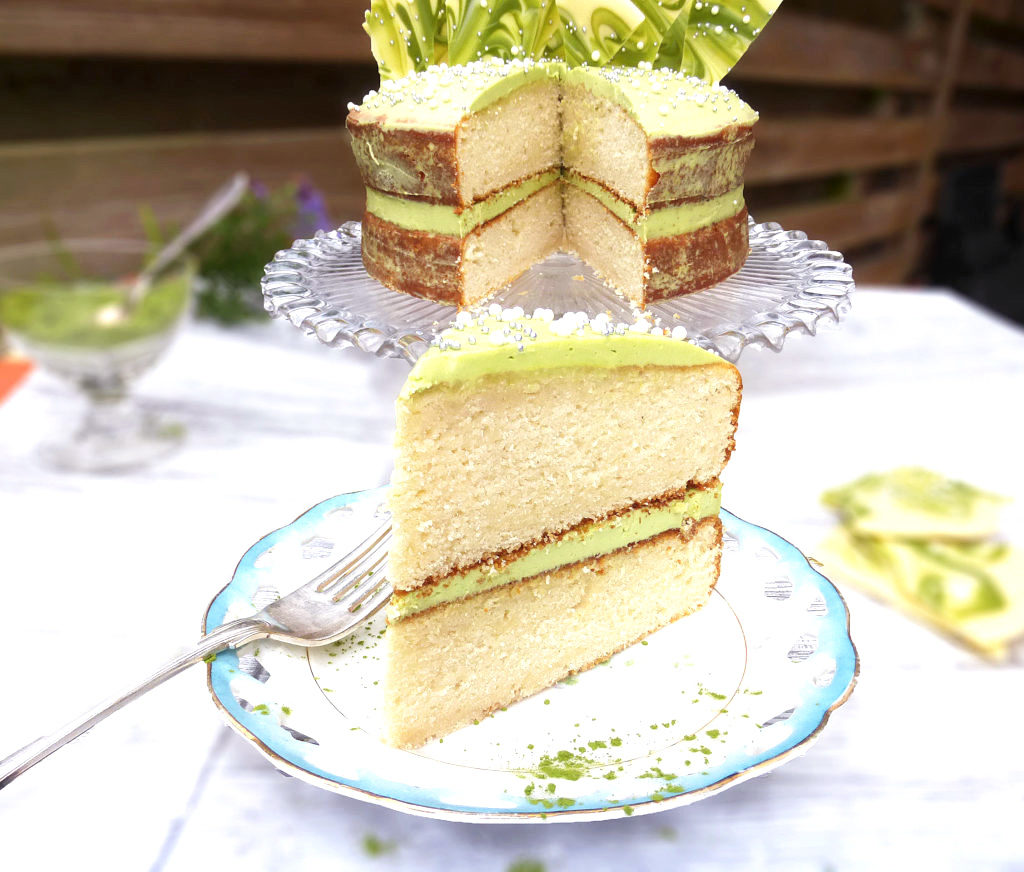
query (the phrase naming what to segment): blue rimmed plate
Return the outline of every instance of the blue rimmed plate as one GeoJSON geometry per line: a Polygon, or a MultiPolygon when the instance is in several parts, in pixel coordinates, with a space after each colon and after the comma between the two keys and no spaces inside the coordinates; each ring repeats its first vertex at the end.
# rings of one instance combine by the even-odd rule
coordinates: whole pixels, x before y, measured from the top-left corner
{"type": "MultiPolygon", "coordinates": [[[[852,690],[858,667],[846,606],[836,589],[788,541],[722,511],[725,537],[721,579],[708,605],[589,671],[416,751],[391,749],[379,740],[383,675],[383,617],[336,644],[310,650],[265,640],[220,654],[209,666],[208,682],[213,698],[232,726],[283,771],[321,787],[414,814],[484,822],[570,821],[646,813],[690,803],[765,772],[805,752],[852,690]]],[[[386,491],[379,489],[330,498],[253,545],[242,558],[230,583],[213,600],[206,615],[206,630],[255,611],[304,582],[356,544],[378,521],[386,491]]]]}

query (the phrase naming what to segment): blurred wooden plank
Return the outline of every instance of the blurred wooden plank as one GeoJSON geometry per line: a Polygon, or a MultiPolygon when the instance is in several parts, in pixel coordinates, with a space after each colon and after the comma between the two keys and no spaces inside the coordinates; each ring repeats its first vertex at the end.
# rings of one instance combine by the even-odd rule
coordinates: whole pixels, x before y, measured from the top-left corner
{"type": "Polygon", "coordinates": [[[853,268],[853,278],[858,285],[903,284],[912,276],[923,246],[923,239],[919,233],[915,233],[909,246],[901,240],[876,252],[859,256],[855,255],[849,258],[853,268]]]}
{"type": "Polygon", "coordinates": [[[941,149],[955,90],[957,73],[960,67],[971,24],[970,18],[973,0],[956,0],[945,29],[943,54],[945,62],[931,94],[928,121],[930,134],[927,139],[925,149],[917,165],[914,190],[912,222],[899,245],[899,254],[894,256],[898,263],[901,259],[908,273],[919,260],[922,249],[920,225],[926,216],[930,205],[934,200],[934,174],[941,149]]]}
{"type": "Polygon", "coordinates": [[[772,211],[770,218],[788,229],[804,230],[810,238],[824,240],[830,247],[840,250],[858,247],[903,233],[913,221],[915,190],[912,186],[873,194],[842,202],[800,204],[779,208],[772,211]]]}
{"type": "Polygon", "coordinates": [[[160,216],[179,220],[190,212],[233,172],[243,168],[266,185],[273,186],[306,177],[325,193],[333,220],[340,221],[361,215],[364,194],[343,128],[277,132],[181,135],[0,146],[0,243],[38,239],[49,226],[65,236],[128,232],[138,227],[138,207],[150,203],[160,216]]]}
{"type": "Polygon", "coordinates": [[[942,153],[959,154],[1024,147],[1024,112],[1007,109],[977,109],[955,108],[950,110],[942,143],[942,153]]]}
{"type": "Polygon", "coordinates": [[[982,43],[976,40],[970,41],[964,46],[963,55],[956,78],[958,87],[965,87],[1017,92],[1024,91],[1024,50],[1020,51],[989,43],[982,43]]]}
{"type": "MultiPolygon", "coordinates": [[[[66,239],[79,237],[129,239],[143,238],[144,232],[140,217],[140,203],[136,201],[112,199],[92,202],[74,202],[52,212],[27,212],[13,221],[9,215],[0,214],[0,247],[9,244],[35,241],[55,233],[66,239]]],[[[143,201],[164,226],[181,227],[195,215],[212,190],[206,189],[174,194],[156,194],[143,201]]],[[[329,215],[335,224],[361,218],[364,202],[362,188],[358,190],[324,190],[329,215]]]]}
{"type": "Polygon", "coordinates": [[[1005,195],[1017,198],[1024,198],[1024,154],[1019,154],[1006,163],[1003,171],[1002,182],[1002,189],[1005,195]]]}
{"type": "Polygon", "coordinates": [[[361,28],[365,4],[354,0],[329,4],[316,0],[293,0],[289,3],[238,2],[219,3],[212,0],[185,3],[178,0],[136,0],[117,4],[60,0],[6,0],[0,7],[0,53],[11,55],[107,56],[322,61],[371,61],[369,39],[361,28]]]}
{"type": "Polygon", "coordinates": [[[886,87],[916,91],[930,91],[941,68],[941,58],[934,47],[918,45],[896,35],[791,11],[783,6],[730,74],[731,78],[773,82],[864,87],[886,87]]]}
{"type": "Polygon", "coordinates": [[[361,0],[4,0],[4,5],[10,7],[28,7],[45,4],[53,8],[104,11],[113,9],[127,12],[184,13],[199,13],[210,16],[275,18],[289,20],[297,16],[315,16],[328,17],[338,14],[339,7],[360,5],[361,0]]]}
{"type": "MultiPolygon", "coordinates": [[[[1015,11],[1016,0],[972,0],[971,7],[971,15],[991,21],[1002,22],[1012,21],[1019,15],[1019,11],[1015,11]]],[[[951,11],[957,7],[961,0],[923,0],[927,5],[946,11],[951,11]]]]}
{"type": "Polygon", "coordinates": [[[755,128],[756,144],[746,175],[747,183],[754,184],[820,176],[851,171],[908,165],[920,160],[926,149],[930,132],[929,120],[924,117],[883,119],[835,118],[762,119],[755,128]]]}
{"type": "Polygon", "coordinates": [[[131,59],[62,59],[22,58],[0,60],[0,140],[21,141],[137,136],[209,131],[255,131],[342,125],[348,100],[356,100],[380,82],[374,65],[261,62],[224,63],[205,60],[165,62],[131,59]]]}

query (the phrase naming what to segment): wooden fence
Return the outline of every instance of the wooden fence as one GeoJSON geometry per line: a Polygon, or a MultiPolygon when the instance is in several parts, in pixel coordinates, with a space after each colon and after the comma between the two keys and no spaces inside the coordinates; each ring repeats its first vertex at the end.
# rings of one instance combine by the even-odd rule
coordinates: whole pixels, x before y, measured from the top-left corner
{"type": "MultiPolygon", "coordinates": [[[[304,174],[324,190],[337,220],[359,216],[363,196],[341,124],[348,99],[357,99],[373,79],[367,39],[360,28],[365,0],[6,0],[0,9],[0,123],[0,243],[34,238],[54,230],[65,236],[139,233],[138,204],[147,203],[163,218],[181,220],[230,172],[242,166],[270,185],[304,174]]],[[[927,220],[947,166],[964,161],[989,161],[1001,167],[1004,198],[1024,198],[1024,0],[924,0],[896,14],[891,3],[788,0],[727,81],[762,112],[748,177],[748,197],[754,216],[806,231],[848,254],[860,283],[904,281],[913,277],[928,243],[927,220]]]]}

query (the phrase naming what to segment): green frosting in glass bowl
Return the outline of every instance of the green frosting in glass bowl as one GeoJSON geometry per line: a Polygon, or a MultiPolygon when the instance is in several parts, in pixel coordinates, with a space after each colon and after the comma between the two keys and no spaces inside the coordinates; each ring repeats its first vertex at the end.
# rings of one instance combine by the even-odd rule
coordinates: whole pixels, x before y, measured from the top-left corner
{"type": "Polygon", "coordinates": [[[92,349],[107,349],[167,332],[179,321],[187,309],[192,281],[191,269],[184,269],[156,281],[135,307],[125,306],[127,286],[110,281],[90,280],[63,281],[43,280],[16,286],[0,293],[0,321],[15,334],[32,343],[69,348],[92,349]]]}

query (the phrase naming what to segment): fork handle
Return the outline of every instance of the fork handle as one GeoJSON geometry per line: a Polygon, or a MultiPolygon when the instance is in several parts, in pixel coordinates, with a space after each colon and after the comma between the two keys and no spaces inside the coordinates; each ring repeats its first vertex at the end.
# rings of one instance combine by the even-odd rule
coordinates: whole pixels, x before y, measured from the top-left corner
{"type": "Polygon", "coordinates": [[[195,646],[170,660],[145,680],[125,693],[86,712],[54,733],[37,739],[0,762],[0,789],[10,784],[13,780],[52,753],[86,732],[106,717],[183,670],[228,647],[237,647],[250,641],[268,636],[272,630],[271,624],[251,618],[228,622],[201,638],[195,646]]]}

